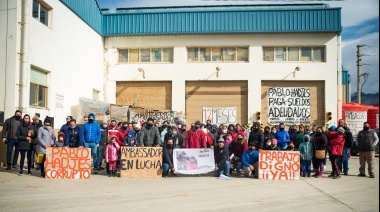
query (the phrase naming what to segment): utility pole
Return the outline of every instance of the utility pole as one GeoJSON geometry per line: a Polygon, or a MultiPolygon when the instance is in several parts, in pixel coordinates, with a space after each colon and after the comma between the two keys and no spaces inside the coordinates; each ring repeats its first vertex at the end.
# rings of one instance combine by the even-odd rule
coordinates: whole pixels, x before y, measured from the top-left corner
{"type": "Polygon", "coordinates": [[[359,45],[357,45],[357,103],[360,104],[361,104],[361,94],[360,77],[361,77],[360,70],[360,66],[364,65],[360,63],[361,59],[360,57],[365,55],[364,54],[360,54],[360,48],[365,46],[367,45],[361,44],[359,45]]]}

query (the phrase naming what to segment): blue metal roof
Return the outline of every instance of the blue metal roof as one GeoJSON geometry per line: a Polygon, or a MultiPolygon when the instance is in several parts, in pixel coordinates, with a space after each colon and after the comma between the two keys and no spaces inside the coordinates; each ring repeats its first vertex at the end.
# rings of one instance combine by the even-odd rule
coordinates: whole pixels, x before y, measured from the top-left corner
{"type": "Polygon", "coordinates": [[[152,8],[121,8],[112,13],[108,11],[101,12],[95,0],[60,0],[65,4],[99,33],[104,36],[116,36],[129,35],[133,36],[146,35],[179,34],[207,34],[230,33],[295,33],[328,32],[340,33],[342,28],[341,25],[341,8],[329,8],[326,4],[282,5],[251,5],[217,6],[164,7],[152,8]]]}

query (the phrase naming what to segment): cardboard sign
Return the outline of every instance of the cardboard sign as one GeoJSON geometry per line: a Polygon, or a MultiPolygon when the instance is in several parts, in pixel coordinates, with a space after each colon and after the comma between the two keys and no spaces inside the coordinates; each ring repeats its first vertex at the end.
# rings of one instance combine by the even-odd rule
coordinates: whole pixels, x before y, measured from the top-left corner
{"type": "Polygon", "coordinates": [[[212,124],[213,123],[218,125],[223,124],[236,124],[237,122],[237,109],[236,107],[222,108],[213,108],[203,107],[202,114],[202,119],[203,123],[206,123],[207,120],[210,119],[212,124]]]}
{"type": "Polygon", "coordinates": [[[54,147],[52,148],[47,148],[46,151],[45,173],[45,177],[49,179],[90,179],[91,173],[91,148],[58,148],[54,147]]]}
{"type": "Polygon", "coordinates": [[[176,173],[185,174],[200,174],[209,172],[214,171],[215,165],[214,153],[213,149],[174,149],[173,154],[173,158],[174,166],[176,170],[176,173]]]}
{"type": "Polygon", "coordinates": [[[363,123],[366,122],[367,122],[367,111],[352,112],[346,111],[345,114],[346,125],[351,131],[354,141],[356,141],[358,133],[363,129],[363,123]]]}
{"type": "Polygon", "coordinates": [[[162,176],[162,171],[161,166],[162,168],[163,149],[160,147],[121,147],[121,161],[120,159],[121,167],[120,177],[125,178],[157,178],[162,176]]]}
{"type": "Polygon", "coordinates": [[[276,180],[299,180],[300,176],[300,151],[269,151],[259,150],[259,179],[276,180]]]}

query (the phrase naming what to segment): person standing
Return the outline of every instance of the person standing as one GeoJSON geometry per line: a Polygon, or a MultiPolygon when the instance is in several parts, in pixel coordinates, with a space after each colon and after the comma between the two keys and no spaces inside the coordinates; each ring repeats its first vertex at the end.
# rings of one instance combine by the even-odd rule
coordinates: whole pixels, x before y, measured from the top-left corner
{"type": "Polygon", "coordinates": [[[333,139],[329,141],[329,146],[331,147],[330,152],[330,159],[332,166],[333,171],[332,172],[330,176],[331,177],[333,177],[333,179],[337,179],[341,177],[340,175],[340,171],[338,167],[338,159],[342,154],[345,140],[344,135],[344,129],[340,127],[337,130],[337,135],[333,139]]]}
{"type": "Polygon", "coordinates": [[[301,167],[303,177],[310,177],[311,175],[311,162],[313,155],[313,146],[310,141],[310,137],[309,135],[305,135],[303,141],[299,146],[300,155],[301,159],[301,163],[302,169],[301,167]]]}
{"type": "Polygon", "coordinates": [[[236,144],[233,152],[234,156],[232,161],[237,171],[237,173],[240,173],[240,169],[242,169],[242,156],[245,151],[248,150],[248,144],[247,139],[245,136],[244,132],[240,132],[237,136],[236,144]]]}
{"type": "Polygon", "coordinates": [[[326,150],[328,142],[327,139],[326,135],[323,132],[323,131],[322,127],[317,127],[317,131],[312,142],[312,144],[314,148],[314,159],[315,157],[316,167],[317,171],[316,172],[313,176],[318,178],[322,178],[323,176],[322,175],[324,171],[324,161],[326,157],[326,150]]]}
{"type": "Polygon", "coordinates": [[[171,131],[172,132],[168,132],[165,136],[165,139],[164,146],[166,145],[168,138],[172,138],[173,142],[173,147],[179,149],[184,148],[183,139],[182,135],[178,132],[177,126],[173,125],[172,124],[171,131]]]}
{"type": "Polygon", "coordinates": [[[230,173],[230,169],[229,152],[225,144],[225,142],[223,138],[220,138],[218,141],[218,145],[214,148],[215,166],[215,171],[214,176],[217,177],[218,177],[223,174],[228,177],[229,177],[230,173]]]}
{"type": "Polygon", "coordinates": [[[278,143],[278,145],[279,149],[283,151],[287,149],[288,144],[290,140],[290,137],[288,133],[285,129],[285,125],[282,123],[280,123],[279,127],[279,131],[276,131],[275,138],[277,139],[278,143]]]}
{"type": "Polygon", "coordinates": [[[260,129],[260,124],[259,122],[255,122],[251,128],[250,136],[249,137],[248,141],[249,143],[254,142],[256,147],[256,149],[263,149],[264,143],[264,137],[263,133],[260,129]]]}
{"type": "MultiPolygon", "coordinates": [[[[264,132],[263,134],[264,138],[264,142],[268,140],[268,139],[270,140],[275,137],[274,136],[271,132],[270,129],[270,127],[269,126],[265,126],[264,128],[264,132]]],[[[263,149],[265,145],[264,144],[263,142],[263,149]]]]}
{"type": "Polygon", "coordinates": [[[359,152],[359,164],[360,162],[359,175],[357,176],[364,177],[365,177],[365,163],[367,163],[368,167],[368,173],[370,178],[375,178],[375,148],[379,140],[377,133],[373,130],[370,129],[370,123],[366,122],[364,122],[363,126],[363,130],[359,131],[358,136],[357,134],[356,144],[358,148],[359,152]]]}
{"type": "Polygon", "coordinates": [[[94,113],[89,113],[88,118],[88,122],[86,122],[83,126],[81,130],[81,139],[83,142],[85,148],[91,148],[91,154],[93,158],[94,174],[98,174],[98,160],[97,151],[101,137],[101,132],[99,124],[95,121],[96,117],[94,113]]]}
{"type": "Polygon", "coordinates": [[[299,129],[295,135],[293,137],[293,141],[295,149],[295,150],[299,150],[299,148],[300,144],[304,141],[305,133],[305,125],[301,124],[299,127],[299,129]]]}
{"type": "MultiPolygon", "coordinates": [[[[99,165],[98,166],[99,170],[104,170],[104,168],[102,168],[102,162],[104,158],[105,148],[105,147],[107,144],[108,134],[107,125],[107,121],[105,120],[103,120],[100,128],[101,132],[101,137],[98,148],[98,161],[99,165]]],[[[116,125],[116,120],[115,123],[116,125]]]]}
{"type": "Polygon", "coordinates": [[[105,160],[109,165],[108,173],[110,178],[112,174],[113,177],[116,177],[117,167],[118,154],[120,147],[117,141],[117,137],[114,135],[112,135],[106,147],[105,154],[105,160]]]}
{"type": "Polygon", "coordinates": [[[185,148],[207,148],[207,145],[204,132],[200,129],[200,125],[201,125],[200,121],[196,121],[195,123],[194,130],[193,128],[188,131],[185,144],[185,148]]]}
{"type": "Polygon", "coordinates": [[[255,143],[251,142],[250,142],[248,146],[249,146],[248,150],[247,150],[243,153],[242,160],[243,167],[244,171],[244,176],[246,177],[248,177],[252,174],[250,173],[254,173],[254,178],[258,178],[258,166],[259,154],[257,150],[255,148],[255,143]]]}
{"type": "Polygon", "coordinates": [[[68,147],[77,147],[84,146],[83,142],[81,139],[80,132],[81,134],[81,129],[80,127],[76,125],[76,121],[77,120],[73,119],[70,121],[70,125],[68,129],[66,130],[65,135],[65,146],[68,147]]]}
{"type": "Polygon", "coordinates": [[[350,150],[353,144],[353,136],[351,130],[346,126],[345,125],[345,121],[342,119],[341,118],[338,122],[338,127],[340,127],[344,129],[345,130],[344,135],[345,139],[343,151],[342,156],[341,155],[338,159],[338,166],[340,171],[344,173],[344,175],[348,175],[349,166],[349,162],[350,150]]]}
{"type": "Polygon", "coordinates": [[[14,116],[10,118],[9,118],[4,122],[2,134],[2,139],[3,143],[7,144],[7,166],[6,170],[10,170],[12,166],[12,168],[17,168],[17,162],[19,153],[17,144],[18,142],[16,134],[17,129],[22,121],[21,118],[22,113],[20,110],[16,110],[14,116]],[[13,158],[13,163],[11,162],[13,149],[15,150],[13,158]]]}
{"type": "Polygon", "coordinates": [[[158,147],[161,143],[161,139],[159,133],[159,131],[157,127],[153,125],[154,119],[152,118],[148,118],[146,125],[146,126],[141,129],[140,134],[140,146],[144,147],[158,147]]]}
{"type": "Polygon", "coordinates": [[[59,132],[65,133],[66,131],[70,126],[70,121],[74,118],[71,116],[67,116],[66,119],[66,123],[63,125],[61,127],[59,132]]]}
{"type": "Polygon", "coordinates": [[[29,175],[31,175],[32,160],[33,148],[32,140],[37,137],[37,133],[34,126],[30,124],[30,116],[26,113],[23,118],[23,122],[21,123],[17,129],[16,135],[18,140],[18,149],[20,153],[21,158],[20,161],[20,170],[19,175],[22,175],[23,173],[24,162],[25,158],[25,154],[27,154],[28,174],[29,175]]]}
{"type": "Polygon", "coordinates": [[[47,116],[44,120],[44,126],[39,128],[38,133],[37,131],[37,136],[39,143],[38,150],[38,154],[43,154],[43,158],[40,164],[41,173],[41,177],[45,178],[45,169],[44,165],[46,158],[46,148],[48,147],[52,147],[53,144],[54,146],[54,142],[56,139],[54,132],[54,130],[51,126],[51,121],[50,117],[47,116]]]}
{"type": "Polygon", "coordinates": [[[173,161],[173,150],[175,149],[172,137],[168,137],[166,141],[165,145],[163,149],[163,163],[162,167],[163,171],[162,173],[162,177],[167,177],[169,173],[169,170],[171,170],[171,172],[174,176],[175,169],[173,161]]]}
{"type": "MultiPolygon", "coordinates": [[[[36,138],[34,138],[32,142],[33,146],[32,163],[32,168],[36,167],[35,168],[36,170],[40,170],[39,165],[36,161],[35,158],[37,156],[38,152],[38,147],[39,141],[38,143],[37,135],[36,138]]],[[[42,122],[37,115],[32,118],[33,122],[33,125],[36,131],[36,136],[39,129],[39,128],[43,126],[42,122]]]]}

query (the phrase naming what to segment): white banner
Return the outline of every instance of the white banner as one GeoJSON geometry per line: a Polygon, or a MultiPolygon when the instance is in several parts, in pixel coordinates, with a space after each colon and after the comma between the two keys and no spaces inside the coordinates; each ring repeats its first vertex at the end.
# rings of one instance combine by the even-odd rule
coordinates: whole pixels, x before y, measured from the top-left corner
{"type": "Polygon", "coordinates": [[[202,115],[202,119],[203,123],[207,123],[205,122],[209,119],[212,121],[210,122],[217,125],[224,124],[236,124],[237,122],[237,108],[235,107],[221,108],[213,108],[203,107],[202,115]]]}
{"type": "Polygon", "coordinates": [[[277,125],[281,123],[292,125],[298,125],[303,124],[310,125],[310,88],[304,88],[282,87],[268,88],[268,123],[272,125],[277,125]]]}
{"type": "Polygon", "coordinates": [[[362,130],[364,122],[367,122],[367,111],[351,112],[353,111],[346,111],[345,114],[345,119],[347,127],[350,128],[354,141],[356,141],[357,136],[360,130],[362,130]]]}
{"type": "Polygon", "coordinates": [[[199,174],[206,173],[214,171],[215,166],[214,153],[213,149],[174,149],[173,154],[174,168],[175,166],[176,172],[176,173],[185,174],[199,174]]]}

